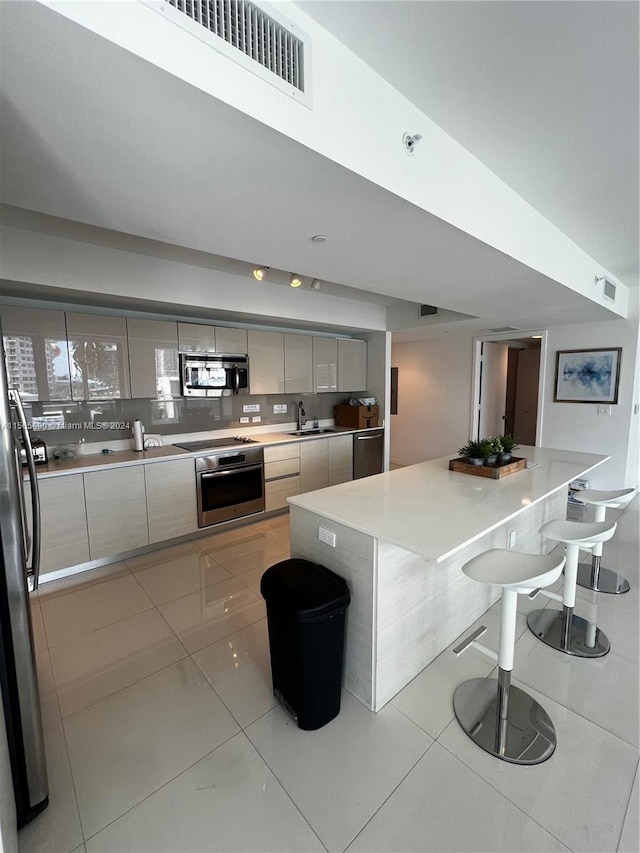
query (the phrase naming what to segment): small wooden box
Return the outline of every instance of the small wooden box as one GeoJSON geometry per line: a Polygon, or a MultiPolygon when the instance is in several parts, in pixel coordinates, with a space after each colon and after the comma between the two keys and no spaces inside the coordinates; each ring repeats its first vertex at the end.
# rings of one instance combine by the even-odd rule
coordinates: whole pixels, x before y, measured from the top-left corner
{"type": "Polygon", "coordinates": [[[512,457],[509,462],[478,466],[472,465],[461,458],[450,460],[449,465],[449,470],[493,479],[500,479],[525,469],[526,467],[526,458],[512,457]]]}
{"type": "Polygon", "coordinates": [[[335,406],[335,420],[336,426],[346,427],[358,429],[364,429],[378,426],[378,405],[361,406],[341,405],[335,406]]]}

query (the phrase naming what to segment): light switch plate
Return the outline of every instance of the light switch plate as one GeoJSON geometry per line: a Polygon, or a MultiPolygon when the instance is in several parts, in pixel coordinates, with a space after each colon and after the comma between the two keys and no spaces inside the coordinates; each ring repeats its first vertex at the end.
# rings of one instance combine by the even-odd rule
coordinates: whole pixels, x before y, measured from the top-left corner
{"type": "Polygon", "coordinates": [[[238,421],[242,424],[248,424],[250,421],[249,417],[240,417],[238,421]]]}
{"type": "Polygon", "coordinates": [[[609,416],[611,415],[611,406],[609,405],[598,405],[598,415],[602,415],[609,416]]]}
{"type": "Polygon", "coordinates": [[[287,404],[274,404],[273,407],[273,413],[276,414],[286,414],[288,410],[288,408],[287,404]]]}
{"type": "Polygon", "coordinates": [[[243,413],[258,412],[260,412],[260,405],[258,404],[244,404],[243,407],[243,413]]]}
{"type": "Polygon", "coordinates": [[[250,420],[254,423],[260,423],[261,421],[261,416],[257,415],[259,416],[253,416],[250,420]]]}

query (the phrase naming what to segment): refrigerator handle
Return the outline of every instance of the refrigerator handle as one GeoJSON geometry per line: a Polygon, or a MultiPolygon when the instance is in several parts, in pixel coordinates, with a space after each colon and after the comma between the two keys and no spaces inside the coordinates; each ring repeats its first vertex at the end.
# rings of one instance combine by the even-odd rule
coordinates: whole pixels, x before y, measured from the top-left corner
{"type": "Polygon", "coordinates": [[[36,590],[39,582],[41,549],[40,545],[41,533],[41,510],[34,456],[29,433],[26,424],[26,418],[22,401],[18,389],[9,389],[9,402],[16,410],[18,417],[18,425],[21,433],[26,456],[32,503],[31,566],[27,568],[27,583],[29,591],[36,590]]]}

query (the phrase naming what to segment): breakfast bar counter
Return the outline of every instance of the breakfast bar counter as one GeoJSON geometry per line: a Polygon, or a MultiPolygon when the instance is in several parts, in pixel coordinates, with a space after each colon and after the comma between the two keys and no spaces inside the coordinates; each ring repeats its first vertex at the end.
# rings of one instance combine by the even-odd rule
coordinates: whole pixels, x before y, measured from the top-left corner
{"type": "Polygon", "coordinates": [[[348,581],[353,601],[348,609],[344,685],[373,711],[380,709],[499,598],[499,589],[471,582],[460,570],[465,561],[491,548],[509,548],[528,553],[543,553],[551,549],[537,531],[548,520],[566,517],[567,485],[607,460],[608,456],[536,447],[522,447],[518,451],[530,467],[497,481],[448,470],[450,456],[290,498],[291,518],[291,556],[308,559],[327,566],[348,581]]]}

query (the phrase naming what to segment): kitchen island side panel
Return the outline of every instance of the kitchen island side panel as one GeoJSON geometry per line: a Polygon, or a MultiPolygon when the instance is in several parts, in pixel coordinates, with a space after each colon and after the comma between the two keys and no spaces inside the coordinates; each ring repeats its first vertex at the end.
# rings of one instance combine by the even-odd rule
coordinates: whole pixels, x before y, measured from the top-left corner
{"type": "Polygon", "coordinates": [[[566,514],[566,490],[562,489],[485,535],[439,564],[388,543],[378,542],[378,572],[376,668],[373,710],[378,711],[481,616],[501,595],[501,588],[471,581],[461,569],[467,561],[493,548],[507,549],[510,532],[515,534],[514,553],[549,553],[557,543],[544,539],[538,531],[548,520],[564,518],[566,514]]]}
{"type": "Polygon", "coordinates": [[[346,613],[346,628],[343,685],[355,696],[371,709],[373,698],[373,676],[375,640],[374,627],[374,591],[376,582],[375,561],[375,541],[372,537],[306,510],[290,505],[290,527],[291,557],[306,559],[325,566],[346,580],[351,596],[351,602],[346,613]],[[318,539],[318,527],[323,527],[336,534],[336,547],[330,547],[318,539]]]}

